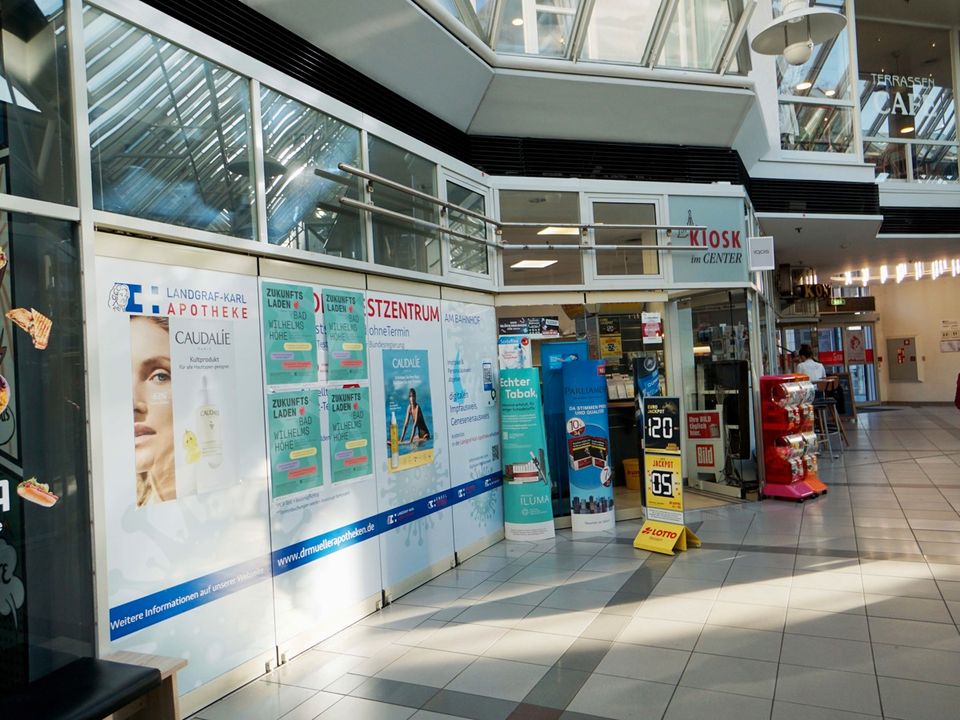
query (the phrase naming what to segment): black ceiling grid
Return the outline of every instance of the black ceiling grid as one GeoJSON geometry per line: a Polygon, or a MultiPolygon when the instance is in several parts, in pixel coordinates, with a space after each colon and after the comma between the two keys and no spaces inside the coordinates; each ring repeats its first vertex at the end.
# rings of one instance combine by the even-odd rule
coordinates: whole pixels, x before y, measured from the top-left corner
{"type": "Polygon", "coordinates": [[[882,207],[884,218],[880,230],[880,234],[918,234],[922,235],[937,234],[960,234],[960,207],[882,207]]]}
{"type": "Polygon", "coordinates": [[[750,178],[748,186],[749,195],[757,212],[868,215],[880,215],[879,192],[876,183],[789,180],[760,178],[750,178]]]}

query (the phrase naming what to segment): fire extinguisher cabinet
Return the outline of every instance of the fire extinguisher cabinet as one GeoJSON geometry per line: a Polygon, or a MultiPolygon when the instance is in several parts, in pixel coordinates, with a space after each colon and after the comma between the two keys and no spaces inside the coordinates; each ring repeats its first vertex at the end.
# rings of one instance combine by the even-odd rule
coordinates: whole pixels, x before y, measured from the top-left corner
{"type": "Polygon", "coordinates": [[[828,488],[817,476],[817,438],[814,427],[814,401],[816,387],[804,374],[762,376],[760,380],[761,412],[765,481],[762,496],[800,501],[826,493],[828,488]]]}

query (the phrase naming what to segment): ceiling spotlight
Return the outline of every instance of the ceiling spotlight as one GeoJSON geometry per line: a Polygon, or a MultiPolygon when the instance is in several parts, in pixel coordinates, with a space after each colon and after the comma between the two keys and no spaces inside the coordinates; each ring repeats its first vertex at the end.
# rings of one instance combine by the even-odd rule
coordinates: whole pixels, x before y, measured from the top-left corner
{"type": "Polygon", "coordinates": [[[896,267],[896,282],[899,284],[905,279],[907,272],[908,267],[906,263],[899,263],[896,267]]]}
{"type": "Polygon", "coordinates": [[[867,286],[870,280],[870,271],[869,267],[864,267],[861,271],[861,282],[862,286],[867,286]]]}
{"type": "Polygon", "coordinates": [[[850,271],[845,271],[844,276],[844,284],[848,286],[853,284],[852,283],[852,272],[850,271]]]}
{"type": "Polygon", "coordinates": [[[523,26],[524,22],[522,18],[518,17],[516,17],[511,20],[511,24],[516,27],[518,27],[523,26]]]}
{"type": "Polygon", "coordinates": [[[881,284],[885,284],[885,283],[889,277],[888,268],[886,265],[881,265],[879,272],[880,276],[880,280],[881,284]]]}
{"type": "Polygon", "coordinates": [[[803,91],[808,90],[812,87],[812,83],[809,81],[804,81],[799,83],[794,87],[798,91],[803,91]]]}
{"type": "Polygon", "coordinates": [[[899,129],[900,134],[907,134],[911,133],[915,131],[915,126],[911,125],[908,125],[903,127],[899,129]]]}
{"type": "Polygon", "coordinates": [[[827,89],[829,90],[824,91],[825,96],[828,97],[832,97],[836,95],[836,90],[831,89],[827,89]]]}
{"type": "Polygon", "coordinates": [[[924,262],[914,262],[914,278],[919,281],[923,277],[924,273],[924,262]]]}
{"type": "Polygon", "coordinates": [[[785,0],[782,15],[768,24],[754,37],[751,46],[755,52],[768,55],[782,55],[790,65],[802,65],[810,59],[814,45],[822,43],[839,35],[846,25],[846,18],[837,12],[824,8],[811,8],[808,0],[785,0]]]}

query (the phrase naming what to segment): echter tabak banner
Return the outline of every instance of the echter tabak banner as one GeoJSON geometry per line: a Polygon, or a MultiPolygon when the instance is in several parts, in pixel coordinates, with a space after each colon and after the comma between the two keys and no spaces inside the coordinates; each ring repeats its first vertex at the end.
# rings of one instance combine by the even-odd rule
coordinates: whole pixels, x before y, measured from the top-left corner
{"type": "Polygon", "coordinates": [[[550,480],[540,392],[539,372],[536,368],[500,370],[502,455],[504,484],[505,535],[508,540],[537,541],[555,536],[554,530],[550,480]]]}

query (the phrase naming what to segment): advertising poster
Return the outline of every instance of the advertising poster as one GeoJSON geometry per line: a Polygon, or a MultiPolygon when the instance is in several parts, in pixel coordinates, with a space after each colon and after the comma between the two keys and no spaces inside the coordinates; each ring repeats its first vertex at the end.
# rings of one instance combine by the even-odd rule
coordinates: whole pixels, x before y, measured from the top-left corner
{"type": "Polygon", "coordinates": [[[268,440],[271,463],[272,498],[276,498],[317,487],[323,484],[322,467],[320,420],[317,392],[312,390],[272,393],[267,396],[268,416],[268,440]]]}
{"type": "Polygon", "coordinates": [[[104,514],[100,521],[107,547],[106,577],[108,602],[103,620],[111,642],[106,651],[123,650],[188,658],[189,664],[180,674],[180,690],[187,692],[272,649],[276,642],[273,624],[266,450],[262,403],[261,330],[257,278],[208,270],[101,257],[96,259],[98,336],[110,340],[99,352],[102,427],[107,430],[102,451],[104,514]]]}
{"type": "Polygon", "coordinates": [[[960,320],[941,320],[941,329],[940,348],[941,352],[960,352],[960,320]]]}
{"type": "Polygon", "coordinates": [[[370,475],[373,467],[370,416],[369,387],[348,386],[343,388],[329,388],[328,393],[328,406],[330,433],[331,478],[335,483],[370,475]]]}
{"type": "Polygon", "coordinates": [[[646,488],[646,519],[680,525],[684,525],[682,492],[683,488],[681,457],[677,455],[646,453],[644,459],[644,465],[646,488]]]}
{"type": "Polygon", "coordinates": [[[579,360],[565,363],[562,370],[564,407],[565,441],[565,458],[569,471],[572,528],[574,532],[602,531],[613,529],[615,520],[612,469],[609,464],[610,442],[607,409],[607,394],[604,361],[579,360]]]}
{"type": "Polygon", "coordinates": [[[263,337],[267,385],[286,384],[317,381],[317,351],[314,294],[308,286],[263,281],[261,285],[263,312],[263,337]]]}
{"type": "Polygon", "coordinates": [[[529,336],[523,335],[505,335],[498,338],[498,360],[500,369],[517,369],[533,367],[531,341],[529,336]]]}
{"type": "Polygon", "coordinates": [[[443,300],[445,373],[452,483],[458,501],[453,510],[454,538],[458,552],[503,531],[503,502],[499,412],[499,370],[495,354],[496,328],[495,309],[491,306],[443,300]]]}
{"type": "Polygon", "coordinates": [[[398,472],[419,466],[432,464],[434,459],[434,426],[432,394],[430,385],[429,358],[426,350],[384,350],[382,356],[385,397],[385,414],[388,442],[387,447],[388,471],[398,472]]]}
{"type": "Polygon", "coordinates": [[[365,380],[368,376],[366,360],[366,334],[362,292],[323,288],[321,296],[326,345],[327,380],[335,382],[365,380]]]}
{"type": "Polygon", "coordinates": [[[853,330],[848,328],[843,329],[844,354],[848,364],[865,364],[867,361],[867,352],[865,335],[862,329],[853,330]]]}
{"type": "Polygon", "coordinates": [[[564,385],[562,369],[566,363],[588,359],[588,344],[584,341],[557,341],[542,344],[541,349],[541,361],[543,369],[543,413],[548,452],[549,464],[551,468],[552,497],[556,505],[555,514],[566,514],[569,510],[570,491],[569,486],[569,465],[567,461],[566,441],[564,385]]]}
{"type": "Polygon", "coordinates": [[[537,541],[553,537],[555,533],[543,417],[540,394],[539,371],[535,368],[502,370],[500,374],[501,402],[501,424],[505,531],[507,540],[537,541]]]}
{"type": "Polygon", "coordinates": [[[443,396],[445,391],[442,313],[439,300],[387,292],[368,292],[366,296],[366,318],[370,379],[375,468],[380,512],[385,514],[386,530],[380,537],[384,589],[400,586],[427,569],[449,561],[454,554],[452,509],[455,499],[451,492],[447,406],[443,396]]]}
{"type": "Polygon", "coordinates": [[[747,282],[749,277],[749,262],[746,235],[744,199],[735,197],[711,197],[670,195],[669,200],[669,222],[673,225],[683,225],[704,228],[675,231],[671,242],[676,245],[694,247],[699,251],[670,252],[674,282],[747,282]]]}

